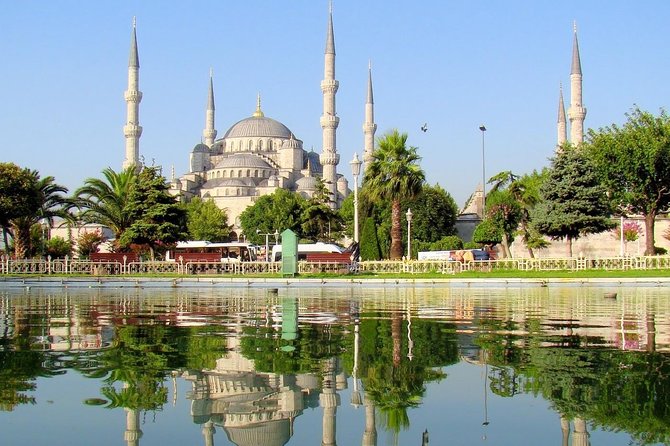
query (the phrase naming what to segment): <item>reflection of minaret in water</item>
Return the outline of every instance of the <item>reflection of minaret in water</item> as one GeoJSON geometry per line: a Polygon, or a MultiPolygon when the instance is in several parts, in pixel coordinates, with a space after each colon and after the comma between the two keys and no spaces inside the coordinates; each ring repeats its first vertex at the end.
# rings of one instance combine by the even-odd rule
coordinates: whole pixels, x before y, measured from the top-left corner
{"type": "Polygon", "coordinates": [[[362,446],[377,446],[377,432],[376,427],[375,408],[374,403],[370,397],[366,394],[364,402],[365,412],[365,430],[363,436],[362,442],[362,446]]]}
{"type": "Polygon", "coordinates": [[[574,418],[573,423],[574,429],[574,433],[573,437],[572,446],[589,446],[589,435],[586,429],[586,423],[583,419],[579,418],[574,418]]]}
{"type": "Polygon", "coordinates": [[[569,442],[570,426],[569,420],[563,416],[562,417],[561,415],[560,420],[562,435],[562,446],[569,446],[569,442]]]}
{"type": "Polygon", "coordinates": [[[203,425],[202,432],[205,441],[204,445],[207,446],[214,446],[214,438],[215,430],[214,423],[210,420],[203,425]]]}
{"type": "Polygon", "coordinates": [[[562,433],[562,446],[588,446],[590,445],[588,432],[585,420],[580,418],[573,418],[573,431],[572,440],[570,443],[570,421],[562,415],[560,421],[562,433]]]}
{"type": "Polygon", "coordinates": [[[322,391],[319,398],[320,405],[323,409],[322,430],[322,446],[336,446],[336,418],[337,408],[340,404],[340,398],[336,391],[336,358],[332,358],[324,363],[324,373],[322,387],[322,391]]]}
{"type": "Polygon", "coordinates": [[[128,446],[139,446],[139,441],[142,436],[142,432],[140,428],[140,422],[139,418],[140,412],[135,409],[125,409],[127,413],[126,416],[126,430],[124,433],[124,439],[127,445],[128,446]]]}

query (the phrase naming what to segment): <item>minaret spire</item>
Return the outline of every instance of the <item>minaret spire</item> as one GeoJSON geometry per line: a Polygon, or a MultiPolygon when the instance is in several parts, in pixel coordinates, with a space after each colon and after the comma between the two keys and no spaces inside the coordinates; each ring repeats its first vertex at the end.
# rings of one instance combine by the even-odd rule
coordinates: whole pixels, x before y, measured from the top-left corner
{"type": "Polygon", "coordinates": [[[339,119],[336,115],[336,104],[335,97],[339,84],[335,77],[335,50],[332,13],[332,0],[329,6],[329,14],[325,52],[324,71],[324,78],[321,83],[321,88],[323,95],[323,113],[320,119],[320,123],[322,128],[322,138],[323,144],[320,156],[320,161],[323,167],[323,179],[329,191],[331,202],[330,204],[331,208],[337,208],[338,204],[336,167],[339,162],[339,155],[336,148],[336,130],[339,123],[339,119]]]}
{"type": "Polygon", "coordinates": [[[374,137],[377,127],[376,123],[374,121],[374,104],[372,79],[371,62],[368,63],[368,76],[367,95],[365,107],[365,121],[363,125],[364,137],[364,150],[363,159],[366,170],[372,161],[374,150],[374,137]]]}
{"type": "Polygon", "coordinates": [[[562,83],[559,86],[559,103],[558,110],[557,131],[558,135],[557,142],[557,149],[561,150],[560,149],[567,140],[567,124],[566,115],[563,96],[562,83]]]}
{"type": "Polygon", "coordinates": [[[124,135],[126,139],[125,146],[125,158],[123,164],[124,169],[134,164],[139,170],[140,166],[139,147],[139,139],[142,133],[142,128],[139,124],[139,104],[142,98],[142,93],[139,89],[139,59],[136,32],[136,18],[133,16],[133,27],[131,35],[131,44],[129,57],[128,76],[128,89],[124,92],[124,97],[127,104],[127,121],[124,127],[124,135]]]}
{"type": "Polygon", "coordinates": [[[215,126],[215,106],[213,84],[213,71],[210,67],[210,76],[207,107],[206,112],[205,128],[203,132],[204,143],[211,148],[215,140],[217,133],[215,126]]]}
{"type": "Polygon", "coordinates": [[[585,118],[587,111],[582,102],[582,73],[577,33],[576,21],[573,26],[573,43],[572,62],[570,78],[571,80],[571,102],[568,114],[570,121],[570,137],[572,145],[577,145],[583,143],[583,127],[585,118]]]}

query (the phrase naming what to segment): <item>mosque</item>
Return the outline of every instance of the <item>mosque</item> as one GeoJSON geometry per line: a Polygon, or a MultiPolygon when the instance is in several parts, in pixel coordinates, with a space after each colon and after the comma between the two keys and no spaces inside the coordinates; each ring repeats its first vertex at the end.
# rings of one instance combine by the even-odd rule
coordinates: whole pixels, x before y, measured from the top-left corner
{"type": "MultiPolygon", "coordinates": [[[[265,115],[261,107],[260,94],[253,114],[235,123],[218,140],[215,125],[215,107],[213,81],[211,71],[202,142],[195,145],[190,153],[189,171],[177,179],[172,173],[170,192],[187,200],[194,197],[213,200],[226,214],[235,234],[241,234],[239,215],[260,196],[271,194],[280,188],[299,193],[306,198],[313,197],[320,178],[329,191],[331,208],[337,209],[350,192],[346,178],[337,169],[340,159],[336,144],[336,136],[339,119],[336,112],[336,95],[339,84],[335,77],[335,47],[332,6],[328,14],[324,67],[324,79],[320,82],[323,99],[323,112],[320,118],[322,133],[322,153],[304,150],[303,143],[286,125],[265,115]]],[[[135,23],[133,23],[128,73],[128,88],[124,95],[127,105],[127,121],[123,131],[126,139],[124,167],[140,164],[139,141],[142,131],[139,121],[139,106],[142,96],[139,86],[139,59],[135,23]]],[[[369,67],[367,100],[365,106],[365,121],[363,125],[365,144],[364,160],[367,164],[372,157],[376,127],[374,119],[371,71],[369,67]]]]}

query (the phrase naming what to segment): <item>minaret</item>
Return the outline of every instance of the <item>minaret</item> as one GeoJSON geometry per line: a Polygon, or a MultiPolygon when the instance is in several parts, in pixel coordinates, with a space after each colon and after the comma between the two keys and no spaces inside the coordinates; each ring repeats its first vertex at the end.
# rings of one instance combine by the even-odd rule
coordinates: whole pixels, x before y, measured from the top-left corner
{"type": "Polygon", "coordinates": [[[563,96],[562,85],[559,85],[559,104],[558,109],[557,132],[557,149],[561,148],[567,140],[567,124],[566,115],[563,96]]]}
{"type": "Polygon", "coordinates": [[[376,123],[374,121],[374,105],[372,81],[371,67],[371,63],[369,63],[368,70],[368,82],[367,95],[365,107],[365,121],[363,125],[364,137],[364,150],[363,159],[366,169],[372,161],[374,149],[374,137],[377,127],[376,123]]]}
{"type": "Polygon", "coordinates": [[[335,77],[335,49],[332,16],[332,0],[331,0],[329,10],[329,15],[325,53],[325,61],[324,78],[321,83],[321,88],[323,95],[323,113],[320,119],[320,123],[322,128],[323,141],[322,152],[319,158],[323,168],[323,178],[329,191],[331,201],[330,208],[337,208],[337,188],[336,167],[339,162],[339,156],[336,149],[336,130],[339,123],[339,119],[336,115],[336,110],[335,95],[338,89],[339,84],[335,77]]]}
{"type": "Polygon", "coordinates": [[[574,33],[572,61],[571,73],[570,77],[571,81],[571,102],[568,114],[570,121],[570,140],[573,145],[580,145],[583,141],[583,125],[587,110],[583,107],[582,100],[582,75],[577,34],[576,22],[573,27],[574,33]]]}
{"type": "Polygon", "coordinates": [[[210,68],[210,79],[209,86],[208,99],[206,113],[205,127],[203,132],[204,144],[211,148],[215,140],[217,133],[215,126],[215,107],[214,103],[213,80],[213,74],[210,68]]]}
{"type": "Polygon", "coordinates": [[[133,17],[133,27],[131,37],[131,42],[128,71],[128,88],[124,94],[125,100],[127,103],[127,122],[124,128],[124,135],[126,139],[125,156],[123,164],[124,169],[132,165],[139,167],[139,139],[142,133],[142,128],[139,124],[139,104],[142,98],[142,93],[139,89],[139,60],[136,33],[136,19],[133,17]]]}

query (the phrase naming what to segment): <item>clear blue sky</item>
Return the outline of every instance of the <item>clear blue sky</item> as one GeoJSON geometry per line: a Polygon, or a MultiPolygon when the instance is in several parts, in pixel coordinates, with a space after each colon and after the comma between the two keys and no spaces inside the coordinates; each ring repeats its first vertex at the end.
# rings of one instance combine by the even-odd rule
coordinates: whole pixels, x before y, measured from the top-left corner
{"type": "MultiPolygon", "coordinates": [[[[339,169],[352,181],[349,163],[355,151],[361,154],[368,59],[372,61],[378,136],[393,128],[409,133],[409,143],[418,147],[429,183],[442,185],[461,206],[482,179],[481,124],[486,124],[486,177],[505,169],[520,174],[547,166],[555,146],[559,83],[563,83],[567,108],[568,104],[573,21],[577,22],[583,72],[583,101],[588,110],[585,129],[623,122],[633,104],[655,113],[668,104],[670,63],[670,2],[663,0],[636,2],[624,0],[507,1],[441,0],[334,0],[334,19],[339,89],[337,96],[339,169]],[[429,132],[419,131],[425,121],[429,132]]],[[[168,177],[173,165],[178,176],[187,171],[190,149],[201,140],[210,66],[214,71],[218,136],[254,111],[257,92],[261,92],[264,114],[285,123],[305,145],[320,153],[323,63],[328,0],[76,1],[0,0],[0,56],[0,133],[2,137],[2,159],[54,176],[57,182],[75,190],[87,177],[98,177],[106,166],[119,170],[124,157],[125,91],[132,17],[136,15],[140,58],[141,124],[144,128],[139,149],[147,162],[162,165],[168,177]]]]}

